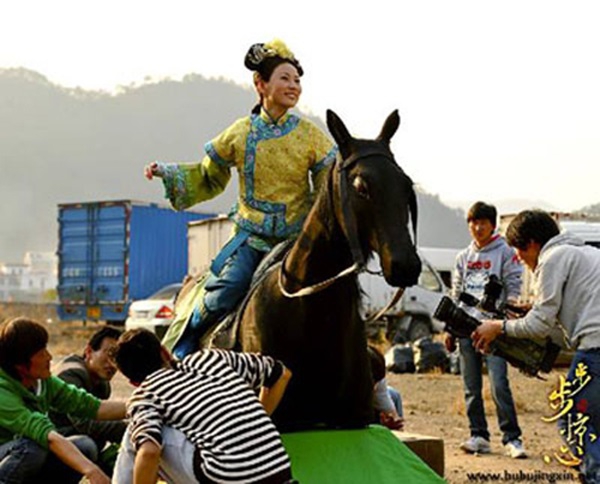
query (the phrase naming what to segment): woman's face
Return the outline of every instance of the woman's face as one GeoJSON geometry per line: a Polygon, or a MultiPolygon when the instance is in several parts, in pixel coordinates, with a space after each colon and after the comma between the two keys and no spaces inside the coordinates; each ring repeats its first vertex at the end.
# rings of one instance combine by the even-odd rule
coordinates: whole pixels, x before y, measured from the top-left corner
{"type": "Polygon", "coordinates": [[[273,117],[278,117],[285,113],[288,109],[293,108],[298,102],[302,89],[300,81],[300,77],[297,70],[292,64],[286,62],[277,66],[274,70],[268,82],[259,78],[257,82],[257,89],[262,98],[263,106],[273,117]]]}

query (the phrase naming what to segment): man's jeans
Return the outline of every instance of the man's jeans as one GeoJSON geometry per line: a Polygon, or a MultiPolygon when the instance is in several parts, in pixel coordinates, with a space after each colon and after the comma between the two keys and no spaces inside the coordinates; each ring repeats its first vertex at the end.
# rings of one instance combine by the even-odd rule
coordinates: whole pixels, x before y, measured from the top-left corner
{"type": "Polygon", "coordinates": [[[395,388],[388,386],[387,385],[387,390],[390,397],[398,414],[398,416],[403,417],[403,404],[400,392],[395,389],[395,388]]]}
{"type": "Polygon", "coordinates": [[[521,431],[519,427],[514,403],[507,376],[507,364],[505,360],[499,357],[490,355],[483,355],[474,348],[470,338],[460,338],[459,342],[460,348],[460,366],[463,379],[467,414],[470,426],[471,436],[479,436],[489,440],[490,436],[487,423],[482,395],[482,370],[483,358],[486,361],[490,383],[492,397],[495,404],[499,427],[503,433],[502,444],[521,438],[521,431]]]}
{"type": "Polygon", "coordinates": [[[43,467],[46,462],[49,451],[44,449],[32,440],[25,438],[19,438],[19,439],[8,442],[0,446],[0,483],[5,484],[20,484],[24,482],[33,481],[35,477],[39,475],[43,467]]]}
{"type": "MultiPolygon", "coordinates": [[[[171,427],[162,427],[162,449],[159,467],[159,473],[162,479],[170,483],[194,483],[198,481],[194,472],[193,463],[195,448],[193,444],[187,439],[183,433],[171,427]]],[[[130,439],[130,433],[128,429],[123,438],[113,474],[112,482],[116,484],[133,484],[133,475],[135,456],[135,451],[130,439]]]]}
{"type": "MultiPolygon", "coordinates": [[[[81,475],[61,462],[51,451],[43,448],[35,442],[27,438],[20,438],[3,444],[0,448],[0,484],[15,484],[45,482],[78,483],[81,479],[81,475]]],[[[93,440],[86,436],[79,435],[67,438],[87,457],[94,462],[97,458],[97,448],[93,440]]]]}
{"type": "MultiPolygon", "coordinates": [[[[572,397],[573,403],[571,414],[571,421],[576,422],[578,412],[590,417],[586,424],[586,431],[583,438],[584,450],[583,463],[580,469],[589,483],[600,483],[600,348],[589,350],[580,350],[576,352],[572,361],[567,378],[568,382],[576,382],[577,377],[575,373],[579,363],[583,363],[587,368],[587,374],[590,378],[589,382],[584,386],[572,397]]],[[[558,423],[560,429],[568,429],[567,416],[558,423]]],[[[573,383],[571,388],[580,387],[573,383]]],[[[572,447],[574,455],[578,455],[572,447]]]]}

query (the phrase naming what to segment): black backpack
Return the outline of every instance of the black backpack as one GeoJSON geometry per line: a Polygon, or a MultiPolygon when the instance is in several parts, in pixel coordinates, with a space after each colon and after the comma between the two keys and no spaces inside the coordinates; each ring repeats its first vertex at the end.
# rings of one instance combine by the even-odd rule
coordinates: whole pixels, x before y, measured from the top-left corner
{"type": "Polygon", "coordinates": [[[416,369],[414,361],[414,354],[413,349],[410,345],[402,344],[396,344],[388,350],[385,356],[386,364],[386,368],[393,373],[414,373],[416,369]]]}

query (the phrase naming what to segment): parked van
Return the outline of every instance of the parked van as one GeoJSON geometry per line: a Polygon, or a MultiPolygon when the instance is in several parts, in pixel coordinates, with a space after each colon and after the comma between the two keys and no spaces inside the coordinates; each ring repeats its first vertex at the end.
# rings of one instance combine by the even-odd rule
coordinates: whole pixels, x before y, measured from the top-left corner
{"type": "MultiPolygon", "coordinates": [[[[432,317],[442,296],[449,291],[450,278],[455,259],[460,249],[432,248],[418,248],[422,263],[422,271],[417,285],[406,288],[400,301],[386,312],[377,322],[373,322],[372,326],[383,330],[390,342],[411,341],[443,331],[444,324],[432,317]]],[[[367,318],[383,309],[392,299],[396,293],[397,289],[388,285],[382,275],[375,274],[379,268],[379,261],[375,259],[369,265],[369,271],[361,274],[358,279],[364,293],[362,315],[367,318]]]]}

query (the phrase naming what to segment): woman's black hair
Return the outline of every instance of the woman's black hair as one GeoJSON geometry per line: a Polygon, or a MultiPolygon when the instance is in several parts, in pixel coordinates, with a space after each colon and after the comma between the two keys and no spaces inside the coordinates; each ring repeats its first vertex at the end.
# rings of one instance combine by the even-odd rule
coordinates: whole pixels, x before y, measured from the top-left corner
{"type": "MultiPolygon", "coordinates": [[[[265,83],[269,81],[275,69],[281,64],[288,63],[295,67],[300,77],[304,74],[303,69],[299,61],[294,57],[282,57],[278,55],[273,55],[266,50],[263,43],[252,44],[245,57],[244,62],[245,66],[250,70],[256,72],[265,83]]],[[[259,114],[261,109],[261,101],[252,108],[252,114],[259,114]]]]}

